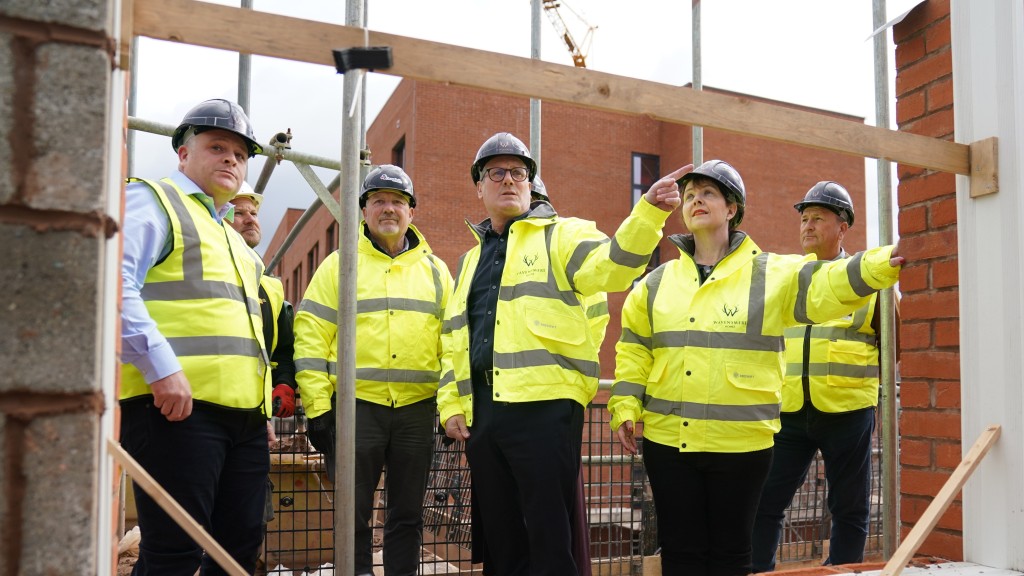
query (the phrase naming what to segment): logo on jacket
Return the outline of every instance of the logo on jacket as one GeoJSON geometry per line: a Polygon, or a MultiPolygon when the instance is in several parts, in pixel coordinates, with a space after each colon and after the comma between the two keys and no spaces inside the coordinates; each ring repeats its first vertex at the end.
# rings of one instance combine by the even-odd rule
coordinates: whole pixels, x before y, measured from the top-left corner
{"type": "Polygon", "coordinates": [[[730,307],[726,304],[724,304],[722,309],[725,314],[730,317],[735,316],[739,310],[739,306],[730,307]]]}
{"type": "Polygon", "coordinates": [[[532,255],[523,255],[523,262],[529,267],[534,265],[539,258],[540,257],[536,254],[532,255]]]}

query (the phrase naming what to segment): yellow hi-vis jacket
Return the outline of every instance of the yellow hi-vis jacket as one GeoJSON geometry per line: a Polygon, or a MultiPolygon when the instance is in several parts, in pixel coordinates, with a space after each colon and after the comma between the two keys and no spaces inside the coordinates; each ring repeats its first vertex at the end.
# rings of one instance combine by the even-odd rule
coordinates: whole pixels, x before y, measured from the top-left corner
{"type": "MultiPolygon", "coordinates": [[[[258,288],[264,268],[260,259],[228,224],[212,219],[207,208],[195,198],[182,192],[170,179],[155,181],[131,179],[148,184],[168,215],[173,242],[170,254],[148,272],[141,294],[149,313],[175,353],[190,384],[194,401],[241,409],[269,409],[266,399],[270,397],[269,360],[264,342],[258,288]]],[[[122,364],[121,400],[152,394],[142,374],[131,364],[122,364]]]]}
{"type": "MultiPolygon", "coordinates": [[[[452,278],[445,263],[432,253],[425,239],[413,225],[409,227],[419,240],[417,245],[393,258],[377,249],[367,236],[365,221],[359,239],[357,259],[356,371],[355,398],[390,407],[403,407],[435,396],[441,375],[441,333],[443,314],[452,290],[452,278]]],[[[307,417],[315,417],[330,411],[330,399],[337,387],[337,316],[339,256],[336,251],[328,256],[317,270],[306,291],[295,317],[295,352],[296,378],[307,417]]]]}
{"type": "Polygon", "coordinates": [[[616,348],[616,380],[608,403],[613,431],[625,421],[644,422],[644,438],[686,452],[748,452],[772,447],[774,435],[780,428],[780,396],[784,371],[784,329],[795,324],[820,322],[839,317],[864,305],[875,291],[896,283],[899,270],[888,265],[893,246],[872,249],[843,260],[824,262],[805,257],[763,253],[744,232],[732,232],[729,251],[702,285],[693,258],[693,236],[677,235],[669,238],[681,248],[681,257],[657,268],[628,294],[622,313],[622,333],[616,348]]]}
{"type": "MultiPolygon", "coordinates": [[[[669,214],[641,199],[611,239],[597,229],[593,222],[574,218],[560,218],[547,203],[536,203],[527,216],[510,224],[507,254],[502,274],[494,327],[493,398],[501,402],[521,402],[571,398],[585,406],[595,397],[600,375],[598,349],[606,322],[589,320],[587,309],[595,305],[594,316],[600,316],[601,292],[625,290],[642,272],[661,237],[661,230],[669,214]]],[[[461,257],[452,304],[446,311],[445,344],[446,357],[450,356],[451,370],[445,372],[437,398],[441,423],[454,415],[463,414],[469,426],[473,424],[473,397],[469,351],[470,342],[467,301],[481,251],[480,243],[461,257]]],[[[477,227],[466,222],[481,243],[487,221],[477,227]]]]}
{"type": "Polygon", "coordinates": [[[284,291],[282,282],[279,278],[271,276],[263,275],[260,280],[261,285],[266,292],[273,314],[273,335],[272,342],[267,342],[267,349],[272,351],[276,349],[279,337],[278,320],[282,312],[284,301],[284,291]]]}
{"type": "Polygon", "coordinates": [[[782,412],[797,412],[803,407],[805,395],[803,379],[807,378],[807,393],[814,407],[821,412],[841,413],[877,406],[879,385],[879,353],[876,334],[872,322],[876,310],[877,294],[873,294],[867,304],[849,315],[817,325],[791,327],[786,329],[786,373],[782,393],[782,412]]]}

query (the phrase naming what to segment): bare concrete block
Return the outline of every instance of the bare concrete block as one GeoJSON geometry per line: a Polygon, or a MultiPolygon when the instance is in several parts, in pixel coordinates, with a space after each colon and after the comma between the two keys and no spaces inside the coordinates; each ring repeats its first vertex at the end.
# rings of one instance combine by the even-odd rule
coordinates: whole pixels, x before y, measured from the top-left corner
{"type": "MultiPolygon", "coordinates": [[[[104,239],[84,236],[79,231],[53,231],[40,233],[29,227],[0,223],[0,246],[4,247],[4,273],[0,275],[0,293],[7,295],[0,311],[0,365],[4,366],[5,377],[0,379],[0,392],[23,390],[42,392],[80,393],[99,390],[98,361],[100,268],[104,239]]],[[[56,219],[51,224],[66,223],[56,219]]]]}
{"type": "Polygon", "coordinates": [[[35,0],[4,0],[0,5],[0,15],[8,16],[99,31],[108,31],[112,4],[111,0],[49,0],[42,2],[35,0]]]}
{"type": "MultiPolygon", "coordinates": [[[[7,512],[8,508],[6,495],[10,493],[8,489],[5,471],[6,466],[0,464],[0,518],[8,518],[7,512]]],[[[0,412],[0,463],[6,463],[8,455],[5,448],[6,444],[6,417],[0,412]]],[[[9,574],[6,564],[6,555],[0,553],[0,574],[9,574]]]]}
{"type": "Polygon", "coordinates": [[[88,212],[104,208],[102,183],[106,174],[106,144],[110,71],[111,65],[107,53],[97,48],[69,44],[50,43],[39,46],[36,55],[36,80],[32,114],[34,118],[33,135],[34,159],[26,175],[24,202],[33,208],[88,212]]]}
{"type": "Polygon", "coordinates": [[[6,136],[12,133],[13,99],[15,84],[13,72],[14,66],[10,43],[13,37],[9,34],[0,32],[0,135],[4,135],[0,139],[0,205],[8,203],[15,192],[10,163],[11,155],[10,137],[6,136]]]}
{"type": "Polygon", "coordinates": [[[22,523],[21,574],[96,574],[97,524],[98,504],[99,416],[91,413],[77,413],[34,419],[25,430],[25,451],[22,463],[26,481],[22,523]]]}

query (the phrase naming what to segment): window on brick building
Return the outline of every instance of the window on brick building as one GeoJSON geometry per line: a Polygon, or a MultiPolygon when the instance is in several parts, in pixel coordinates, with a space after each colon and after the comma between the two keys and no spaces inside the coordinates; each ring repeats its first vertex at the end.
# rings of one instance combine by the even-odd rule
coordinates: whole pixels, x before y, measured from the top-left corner
{"type": "Polygon", "coordinates": [[[302,292],[302,266],[300,262],[293,271],[292,277],[292,281],[293,295],[292,293],[293,302],[298,302],[301,300],[302,292]]]}
{"type": "Polygon", "coordinates": [[[315,243],[307,255],[307,278],[306,276],[307,286],[311,281],[319,262],[319,244],[315,243]]]}
{"type": "Polygon", "coordinates": [[[636,204],[644,193],[649,189],[651,185],[660,178],[660,157],[655,155],[636,153],[632,153],[632,205],[636,204]]]}
{"type": "Polygon", "coordinates": [[[406,143],[404,135],[392,149],[392,156],[391,163],[396,166],[404,168],[405,164],[405,159],[406,143]]]}
{"type": "Polygon", "coordinates": [[[332,221],[328,226],[326,230],[325,241],[325,253],[329,254],[337,249],[337,221],[332,221]]]}

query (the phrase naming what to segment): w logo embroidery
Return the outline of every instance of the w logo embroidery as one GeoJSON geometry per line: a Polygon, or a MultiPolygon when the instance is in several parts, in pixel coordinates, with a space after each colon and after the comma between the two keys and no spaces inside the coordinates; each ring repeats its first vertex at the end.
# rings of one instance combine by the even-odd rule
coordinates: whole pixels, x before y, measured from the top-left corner
{"type": "Polygon", "coordinates": [[[727,316],[731,317],[736,315],[739,311],[739,307],[737,306],[731,308],[727,305],[723,305],[723,311],[727,316]]]}
{"type": "Polygon", "coordinates": [[[529,267],[533,266],[534,263],[538,260],[539,256],[535,254],[534,256],[524,255],[523,258],[523,262],[529,267]]]}

